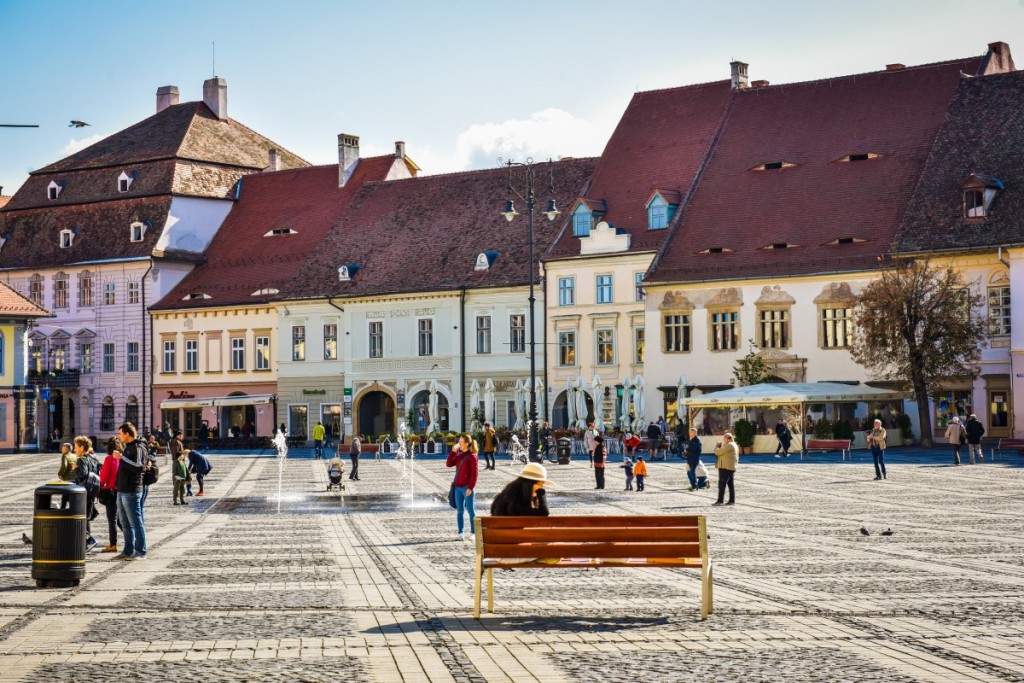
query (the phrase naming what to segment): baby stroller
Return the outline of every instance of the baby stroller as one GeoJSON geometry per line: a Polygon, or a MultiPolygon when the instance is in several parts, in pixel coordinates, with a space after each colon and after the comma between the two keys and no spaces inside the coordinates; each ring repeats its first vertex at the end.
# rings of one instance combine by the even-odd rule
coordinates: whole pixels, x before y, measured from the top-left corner
{"type": "Polygon", "coordinates": [[[327,486],[327,491],[329,492],[336,488],[340,491],[345,490],[345,486],[342,482],[342,478],[344,470],[343,466],[337,463],[332,462],[328,467],[329,482],[327,486]]]}

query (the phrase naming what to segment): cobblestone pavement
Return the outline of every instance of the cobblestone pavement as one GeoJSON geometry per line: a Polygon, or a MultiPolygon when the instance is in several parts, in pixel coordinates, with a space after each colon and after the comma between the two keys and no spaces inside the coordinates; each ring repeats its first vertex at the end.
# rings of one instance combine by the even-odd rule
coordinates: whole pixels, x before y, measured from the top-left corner
{"type": "MultiPolygon", "coordinates": [[[[653,463],[647,492],[622,492],[620,470],[610,467],[607,491],[594,491],[592,472],[585,463],[548,467],[555,484],[549,497],[555,514],[706,514],[716,572],[716,614],[699,621],[699,573],[680,569],[519,570],[495,576],[496,614],[472,620],[472,545],[455,539],[454,514],[443,499],[452,473],[438,460],[417,461],[412,476],[393,460],[365,460],[343,496],[327,492],[324,464],[310,460],[287,460],[278,497],[278,464],[274,458],[216,457],[207,495],[186,508],[171,506],[170,482],[162,480],[152,489],[146,511],[150,550],[147,562],[124,563],[95,552],[87,562],[87,577],[78,588],[37,590],[30,576],[32,550],[20,540],[31,528],[32,489],[57,471],[56,456],[0,456],[0,673],[1,681],[215,680],[220,681],[790,681],[1024,681],[1024,458],[953,468],[937,456],[894,461],[887,481],[875,482],[870,464],[858,453],[853,462],[784,462],[747,457],[737,477],[738,505],[711,508],[711,494],[686,492],[681,463],[653,463]]],[[[516,470],[504,463],[495,472],[481,472],[477,508],[482,511],[516,470]]],[[[107,541],[102,515],[94,526],[102,545],[107,541]]]]}

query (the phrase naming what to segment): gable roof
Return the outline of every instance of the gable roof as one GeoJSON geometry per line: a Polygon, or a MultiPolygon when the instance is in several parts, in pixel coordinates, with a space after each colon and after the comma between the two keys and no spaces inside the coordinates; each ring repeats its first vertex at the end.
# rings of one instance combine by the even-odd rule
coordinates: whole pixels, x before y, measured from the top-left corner
{"type": "Polygon", "coordinates": [[[0,195],[0,209],[3,209],[9,202],[13,197],[5,195],[0,195]]]}
{"type": "Polygon", "coordinates": [[[1024,138],[1024,71],[961,79],[944,124],[933,146],[919,184],[904,216],[893,246],[895,252],[939,251],[1001,246],[1024,243],[1024,138]],[[1001,182],[1005,188],[996,192],[985,218],[965,218],[963,206],[963,187],[973,176],[977,177],[978,185],[998,186],[995,181],[1001,182]]]}
{"type": "Polygon", "coordinates": [[[233,304],[259,304],[278,298],[275,291],[254,296],[254,292],[262,290],[281,290],[296,274],[333,226],[337,224],[364,183],[385,179],[395,163],[405,163],[392,155],[360,159],[344,187],[338,188],[338,165],[331,165],[252,175],[245,178],[239,199],[225,220],[206,252],[207,262],[194,269],[152,309],[158,310],[214,307],[233,304]],[[275,229],[291,229],[295,233],[265,236],[275,229]],[[183,299],[190,294],[207,295],[211,298],[183,299]]]}
{"type": "Polygon", "coordinates": [[[5,283],[0,282],[0,316],[6,316],[30,318],[53,317],[52,313],[38,306],[5,283]]]}
{"type": "MultiPolygon", "coordinates": [[[[527,285],[529,278],[526,216],[520,215],[510,224],[499,212],[507,195],[508,171],[501,168],[366,184],[339,223],[281,292],[281,298],[294,299],[336,297],[359,297],[395,293],[527,285]],[[499,255],[487,271],[473,271],[478,254],[496,250],[499,255]],[[338,281],[338,268],[349,263],[362,266],[350,281],[338,281]]],[[[563,160],[553,164],[556,203],[568,207],[581,192],[594,167],[594,158],[563,160]]],[[[541,214],[547,197],[545,189],[535,207],[534,228],[534,260],[548,248],[569,218],[564,214],[552,223],[541,214]]],[[[537,177],[547,179],[548,164],[538,164],[537,177]]]]}
{"type": "MultiPolygon", "coordinates": [[[[673,191],[685,195],[695,178],[731,97],[730,80],[711,83],[637,93],[633,97],[601,155],[584,199],[593,210],[603,200],[607,210],[602,219],[631,235],[630,251],[656,250],[668,235],[665,230],[647,230],[647,203],[655,190],[673,191]]],[[[546,260],[580,255],[580,241],[567,229],[545,255],[546,260]]]]}
{"type": "Polygon", "coordinates": [[[975,73],[981,60],[977,57],[897,70],[868,73],[810,82],[736,90],[726,123],[694,193],[675,229],[645,277],[647,281],[677,282],[859,270],[873,266],[878,256],[887,252],[960,79],[960,72],[975,73]],[[756,165],[782,159],[798,165],[780,170],[752,171],[756,165]],[[862,161],[842,161],[852,154],[877,154],[881,156],[862,161]],[[800,248],[762,249],[767,243],[788,243],[800,248]],[[850,244],[828,244],[840,238],[864,239],[850,244]],[[728,247],[727,253],[701,253],[716,247],[728,247]]]}

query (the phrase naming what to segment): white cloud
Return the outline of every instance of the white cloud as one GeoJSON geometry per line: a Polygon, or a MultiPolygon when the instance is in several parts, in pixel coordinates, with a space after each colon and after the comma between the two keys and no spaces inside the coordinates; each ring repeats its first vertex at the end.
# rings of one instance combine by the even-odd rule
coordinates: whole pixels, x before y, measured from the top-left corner
{"type": "Polygon", "coordinates": [[[72,138],[61,150],[61,156],[67,156],[73,154],[103,139],[108,136],[98,133],[79,139],[72,138]]]}
{"type": "Polygon", "coordinates": [[[498,123],[474,124],[457,137],[456,148],[451,170],[461,170],[493,167],[497,165],[497,158],[520,160],[531,157],[537,160],[570,156],[590,156],[599,154],[606,135],[589,121],[577,118],[568,112],[553,107],[532,114],[529,119],[513,119],[498,123]]]}

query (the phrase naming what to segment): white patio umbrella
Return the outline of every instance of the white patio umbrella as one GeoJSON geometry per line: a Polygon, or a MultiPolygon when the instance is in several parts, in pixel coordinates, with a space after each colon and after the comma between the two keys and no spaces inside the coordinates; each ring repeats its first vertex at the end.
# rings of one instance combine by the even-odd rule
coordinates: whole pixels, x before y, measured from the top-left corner
{"type": "Polygon", "coordinates": [[[619,418],[620,430],[631,430],[630,412],[631,393],[631,379],[627,376],[623,381],[623,392],[621,402],[620,414],[619,418]]]}
{"type": "Polygon", "coordinates": [[[574,427],[576,422],[576,403],[575,396],[576,390],[575,379],[570,377],[567,381],[566,397],[567,419],[566,428],[570,429],[574,427]]]}
{"type": "Polygon", "coordinates": [[[598,432],[604,432],[603,400],[602,381],[598,375],[595,375],[593,381],[594,413],[595,414],[594,423],[595,427],[598,432]]]}
{"type": "Polygon", "coordinates": [[[431,380],[429,391],[428,412],[429,423],[426,432],[429,434],[439,430],[438,417],[438,396],[437,398],[438,386],[436,380],[431,380]]]}
{"type": "Polygon", "coordinates": [[[677,390],[676,413],[677,417],[681,422],[685,422],[687,418],[686,408],[682,401],[686,396],[686,378],[684,374],[680,374],[677,385],[677,390]]]}
{"type": "Polygon", "coordinates": [[[470,409],[469,411],[471,422],[470,427],[470,431],[478,431],[482,428],[478,420],[474,418],[474,413],[478,408],[480,404],[480,387],[478,379],[474,378],[471,384],[470,409]]]}
{"type": "Polygon", "coordinates": [[[587,396],[585,388],[586,384],[582,377],[579,377],[577,381],[576,402],[576,410],[577,418],[576,427],[580,429],[586,429],[588,425],[586,420],[588,415],[586,400],[587,396]]]}
{"type": "Polygon", "coordinates": [[[635,433],[641,433],[648,424],[644,417],[644,380],[642,375],[637,375],[635,382],[635,390],[633,400],[634,418],[632,427],[635,433]]]}
{"type": "Polygon", "coordinates": [[[515,392],[515,407],[516,421],[513,428],[516,431],[522,431],[526,429],[526,422],[525,418],[526,412],[526,405],[528,393],[528,389],[525,382],[517,378],[515,392]]]}
{"type": "Polygon", "coordinates": [[[495,394],[495,385],[492,379],[488,378],[485,383],[484,390],[484,419],[493,426],[495,423],[495,409],[496,405],[495,394]]]}
{"type": "Polygon", "coordinates": [[[536,404],[538,427],[545,421],[546,417],[544,409],[544,383],[542,377],[536,377],[534,389],[536,404]]]}

